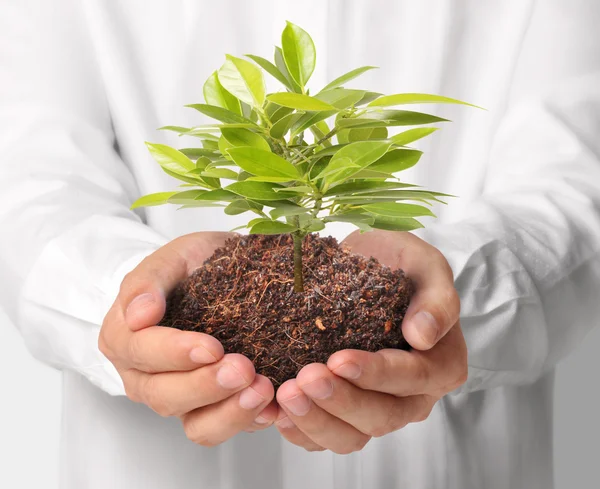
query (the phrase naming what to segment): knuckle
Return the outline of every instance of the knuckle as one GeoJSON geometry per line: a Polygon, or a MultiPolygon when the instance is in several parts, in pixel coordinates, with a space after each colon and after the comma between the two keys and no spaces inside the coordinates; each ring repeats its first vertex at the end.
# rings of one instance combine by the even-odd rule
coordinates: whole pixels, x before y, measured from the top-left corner
{"type": "Polygon", "coordinates": [[[142,348],[139,339],[139,335],[133,334],[130,338],[127,348],[127,353],[129,361],[135,366],[142,366],[143,364],[142,358],[143,358],[142,352],[142,348]]]}
{"type": "Polygon", "coordinates": [[[145,383],[144,390],[144,395],[145,403],[154,411],[159,415],[163,417],[168,417],[175,416],[178,414],[171,403],[166,399],[163,392],[156,386],[155,375],[149,375],[145,383]]]}
{"type": "Polygon", "coordinates": [[[141,398],[138,393],[137,389],[133,388],[130,384],[126,383],[124,383],[124,387],[126,396],[133,402],[137,403],[141,402],[141,398]]]}
{"type": "Polygon", "coordinates": [[[381,437],[387,434],[388,434],[387,426],[384,424],[382,425],[377,425],[369,429],[368,429],[366,434],[372,437],[377,438],[381,437]]]}
{"type": "Polygon", "coordinates": [[[98,349],[105,357],[111,361],[113,361],[115,357],[114,353],[108,342],[106,331],[104,325],[99,333],[98,340],[98,349]]]}
{"type": "Polygon", "coordinates": [[[460,300],[457,289],[453,285],[449,285],[444,289],[445,305],[445,309],[449,317],[451,325],[458,320],[460,313],[460,300]]]}
{"type": "Polygon", "coordinates": [[[401,409],[399,403],[396,399],[391,402],[390,407],[385,417],[381,423],[375,425],[372,430],[368,434],[373,437],[377,438],[388,434],[400,428],[401,409]]]}
{"type": "Polygon", "coordinates": [[[416,414],[414,417],[413,422],[422,422],[426,420],[430,416],[432,411],[435,404],[435,402],[431,403],[426,400],[425,399],[423,407],[417,410],[416,414]]]}
{"type": "Polygon", "coordinates": [[[451,390],[454,390],[460,387],[466,383],[468,379],[468,368],[466,364],[462,365],[461,363],[461,366],[458,372],[454,381],[451,385],[451,390]]]}
{"type": "Polygon", "coordinates": [[[421,362],[412,368],[411,376],[414,380],[415,385],[423,386],[421,387],[425,388],[431,385],[432,381],[432,373],[429,366],[425,362],[421,362]]]}
{"type": "Polygon", "coordinates": [[[321,452],[327,450],[323,447],[314,445],[311,445],[304,447],[304,449],[309,452],[321,452]]]}
{"type": "Polygon", "coordinates": [[[192,442],[198,445],[206,447],[213,447],[221,443],[220,442],[211,438],[202,430],[198,426],[197,421],[194,416],[189,415],[184,417],[183,422],[183,427],[187,438],[192,442]]]}
{"type": "Polygon", "coordinates": [[[355,439],[341,447],[336,448],[331,450],[335,453],[341,455],[347,455],[356,452],[361,451],[366,445],[369,442],[370,438],[369,436],[360,437],[355,439]]]}
{"type": "Polygon", "coordinates": [[[138,386],[129,379],[122,374],[124,388],[127,398],[134,402],[138,403],[142,402],[142,397],[139,392],[138,386]]]}

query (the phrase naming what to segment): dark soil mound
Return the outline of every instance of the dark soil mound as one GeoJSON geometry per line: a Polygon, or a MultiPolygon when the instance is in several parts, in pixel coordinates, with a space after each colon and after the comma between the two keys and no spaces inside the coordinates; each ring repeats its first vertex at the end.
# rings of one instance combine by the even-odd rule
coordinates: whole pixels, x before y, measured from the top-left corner
{"type": "Polygon", "coordinates": [[[252,235],[232,238],[187,279],[178,286],[168,298],[166,315],[161,325],[207,333],[221,341],[226,353],[240,353],[252,360],[258,372],[270,378],[276,386],[295,376],[304,365],[315,362],[325,363],[331,354],[341,349],[356,349],[375,351],[385,348],[409,349],[401,331],[401,324],[413,292],[413,284],[400,269],[393,271],[373,258],[368,259],[351,253],[339,245],[334,238],[320,238],[310,234],[304,241],[304,261],[305,293],[293,293],[293,247],[291,237],[283,235],[272,236],[252,235]]]}

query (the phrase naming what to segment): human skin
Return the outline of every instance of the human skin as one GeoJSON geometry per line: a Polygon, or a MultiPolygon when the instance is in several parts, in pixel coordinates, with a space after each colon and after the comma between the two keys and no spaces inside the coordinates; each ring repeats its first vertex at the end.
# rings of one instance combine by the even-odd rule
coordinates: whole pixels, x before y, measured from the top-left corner
{"type": "Polygon", "coordinates": [[[166,305],[165,298],[178,282],[184,279],[230,237],[230,233],[203,232],[190,234],[173,240],[143,260],[122,282],[118,296],[105,318],[100,332],[98,345],[101,351],[115,366],[123,381],[126,394],[132,401],[146,404],[161,416],[178,417],[188,438],[198,444],[209,447],[220,444],[250,426],[257,429],[269,426],[276,419],[277,407],[273,402],[274,387],[268,378],[256,374],[251,360],[239,354],[225,354],[219,341],[209,335],[157,326],[164,314],[166,305]]]}
{"type": "Polygon", "coordinates": [[[304,367],[295,378],[286,382],[277,390],[277,402],[280,407],[276,425],[281,434],[289,441],[311,451],[328,449],[338,454],[347,454],[362,449],[372,437],[379,437],[400,429],[409,423],[426,420],[438,399],[465,383],[467,376],[467,351],[459,320],[460,302],[453,284],[452,270],[439,250],[410,233],[375,231],[369,233],[350,235],[344,242],[356,253],[374,257],[391,268],[402,268],[415,283],[416,291],[402,325],[403,334],[414,350],[410,351],[387,349],[372,353],[355,350],[345,350],[334,353],[325,364],[311,364],[304,367]]]}
{"type": "Polygon", "coordinates": [[[427,417],[436,401],[466,380],[466,348],[458,322],[459,304],[450,268],[440,252],[410,233],[375,232],[349,235],[346,242],[355,252],[378,258],[383,264],[404,269],[415,282],[417,290],[403,323],[403,332],[414,351],[385,350],[375,353],[347,350],[333,354],[326,365],[314,364],[305,366],[296,377],[280,386],[274,401],[274,388],[267,378],[256,373],[250,360],[239,354],[224,354],[222,345],[210,335],[157,326],[165,313],[165,298],[175,285],[203,263],[232,234],[207,232],[190,234],[173,240],[142,261],[123,281],[119,294],[103,322],[98,343],[101,351],[115,366],[121,377],[128,397],[133,401],[146,404],[160,415],[178,417],[188,438],[203,447],[218,445],[243,430],[250,432],[265,429],[274,423],[287,440],[308,450],[331,450],[337,453],[350,453],[363,448],[372,436],[380,436],[427,417]],[[419,317],[435,321],[418,321],[419,317]],[[429,314],[417,316],[422,310],[429,314]]]}

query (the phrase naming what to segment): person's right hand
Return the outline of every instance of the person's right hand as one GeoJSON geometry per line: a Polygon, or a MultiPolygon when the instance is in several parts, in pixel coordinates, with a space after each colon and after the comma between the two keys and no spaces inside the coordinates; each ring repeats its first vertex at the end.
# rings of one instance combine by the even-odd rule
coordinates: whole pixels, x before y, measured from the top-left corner
{"type": "Polygon", "coordinates": [[[123,279],[118,296],[105,318],[100,332],[98,345],[100,350],[114,365],[122,378],[127,396],[133,401],[144,403],[162,416],[178,416],[182,421],[185,432],[189,439],[203,446],[213,446],[223,442],[242,430],[251,431],[266,428],[275,420],[278,410],[273,400],[274,390],[272,383],[264,376],[255,374],[254,366],[248,358],[238,354],[225,354],[219,341],[206,334],[156,326],[164,315],[166,303],[165,298],[175,285],[203,263],[231,234],[207,232],[183,236],[167,244],[145,259],[123,279]]]}

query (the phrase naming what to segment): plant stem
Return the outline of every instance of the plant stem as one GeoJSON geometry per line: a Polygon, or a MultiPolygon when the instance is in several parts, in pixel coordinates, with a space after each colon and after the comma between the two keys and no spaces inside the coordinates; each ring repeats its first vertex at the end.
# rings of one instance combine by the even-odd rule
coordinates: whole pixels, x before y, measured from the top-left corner
{"type": "Polygon", "coordinates": [[[328,140],[334,136],[337,132],[338,128],[336,127],[334,127],[329,133],[319,140],[316,144],[316,146],[321,145],[323,142],[328,140]]]}
{"type": "MultiPolygon", "coordinates": [[[[294,250],[293,254],[294,270],[294,292],[299,293],[304,292],[303,267],[302,258],[302,244],[305,233],[299,229],[292,234],[294,250]]],[[[293,221],[296,227],[300,228],[300,221],[299,216],[294,216],[293,221]]]]}
{"type": "Polygon", "coordinates": [[[294,232],[292,235],[293,239],[294,251],[294,292],[298,293],[300,292],[304,292],[303,267],[302,258],[302,251],[303,235],[299,232],[294,232]]]}

